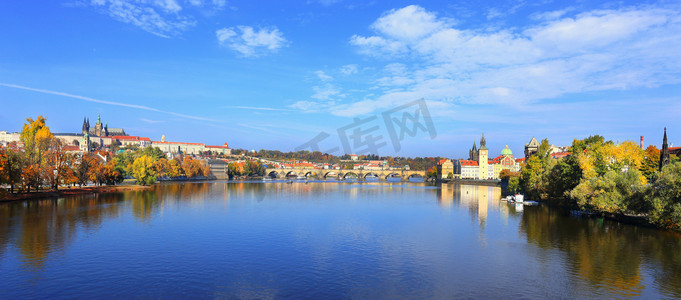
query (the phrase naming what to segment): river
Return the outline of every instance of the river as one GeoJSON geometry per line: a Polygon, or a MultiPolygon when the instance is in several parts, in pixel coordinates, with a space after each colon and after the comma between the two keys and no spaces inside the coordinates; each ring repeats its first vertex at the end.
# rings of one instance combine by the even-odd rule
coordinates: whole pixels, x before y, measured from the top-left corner
{"type": "Polygon", "coordinates": [[[576,218],[548,206],[518,206],[499,201],[501,195],[499,187],[447,184],[440,186],[409,182],[319,182],[286,184],[282,182],[216,182],[160,184],[149,190],[0,204],[0,299],[147,298],[334,299],[343,298],[365,299],[520,298],[681,298],[681,237],[679,233],[635,226],[599,219],[576,218]]]}

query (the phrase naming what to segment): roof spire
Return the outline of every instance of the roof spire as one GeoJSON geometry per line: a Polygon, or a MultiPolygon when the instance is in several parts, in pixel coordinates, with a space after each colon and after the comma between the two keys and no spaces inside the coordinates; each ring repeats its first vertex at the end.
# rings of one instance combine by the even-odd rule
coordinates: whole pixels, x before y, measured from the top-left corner
{"type": "Polygon", "coordinates": [[[486,144],[486,140],[484,136],[484,132],[483,131],[482,136],[480,142],[480,149],[487,149],[486,144]]]}
{"type": "Polygon", "coordinates": [[[665,126],[664,131],[664,132],[662,148],[660,152],[659,170],[661,171],[664,166],[669,164],[670,162],[670,153],[669,153],[667,137],[666,131],[666,127],[665,126]]]}

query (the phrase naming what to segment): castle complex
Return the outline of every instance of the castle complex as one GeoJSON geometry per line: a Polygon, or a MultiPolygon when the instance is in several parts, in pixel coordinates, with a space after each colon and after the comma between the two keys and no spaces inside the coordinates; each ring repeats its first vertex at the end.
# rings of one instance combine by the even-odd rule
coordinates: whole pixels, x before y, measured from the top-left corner
{"type": "Polygon", "coordinates": [[[108,123],[103,125],[99,114],[94,127],[90,126],[89,118],[84,118],[82,129],[82,135],[88,134],[90,136],[104,137],[111,136],[128,136],[122,128],[108,128],[108,123]]]}

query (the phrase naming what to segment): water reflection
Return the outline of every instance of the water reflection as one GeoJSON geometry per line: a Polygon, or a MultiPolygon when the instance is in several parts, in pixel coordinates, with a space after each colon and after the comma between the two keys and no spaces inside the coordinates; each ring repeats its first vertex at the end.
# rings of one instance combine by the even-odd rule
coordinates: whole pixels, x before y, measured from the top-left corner
{"type": "MultiPolygon", "coordinates": [[[[681,297],[681,236],[677,233],[631,226],[595,219],[577,219],[545,206],[518,206],[500,201],[501,192],[498,187],[444,184],[433,187],[425,183],[388,182],[330,182],[326,183],[244,182],[161,183],[150,190],[0,204],[0,283],[0,291],[17,287],[7,283],[15,277],[31,277],[29,291],[42,290],[51,280],[41,281],[40,276],[59,275],[59,268],[72,269],[73,261],[107,265],[91,272],[105,272],[111,268],[135,268],[161,287],[183,289],[177,296],[191,295],[192,286],[202,286],[199,295],[258,297],[283,297],[300,294],[313,298],[367,298],[411,295],[416,298],[565,297],[681,297]],[[215,285],[183,284],[179,277],[190,282],[216,281],[215,285]],[[542,286],[513,284],[546,281],[542,286]],[[100,255],[87,258],[89,251],[102,251],[100,255]],[[508,294],[507,286],[515,286],[516,294],[508,294]]],[[[139,286],[132,285],[121,297],[131,296],[139,286]]],[[[59,279],[75,287],[80,283],[63,276],[59,279]]],[[[148,294],[150,298],[162,298],[173,294],[148,294]]],[[[54,287],[37,298],[59,291],[54,287]]],[[[113,292],[104,281],[99,288],[113,292]]],[[[84,276],[76,271],[69,275],[84,276]]]]}
{"type": "Polygon", "coordinates": [[[470,214],[472,217],[477,219],[481,227],[484,228],[486,223],[489,209],[496,211],[498,212],[501,195],[501,191],[500,187],[469,185],[462,185],[458,186],[459,191],[459,197],[461,205],[467,206],[471,212],[470,214]]]}
{"type": "Polygon", "coordinates": [[[597,287],[610,292],[616,292],[626,297],[642,296],[647,283],[644,277],[646,273],[652,274],[655,285],[659,287],[667,297],[681,298],[681,240],[680,233],[632,226],[601,219],[581,219],[568,216],[564,212],[544,206],[525,208],[520,225],[520,230],[530,243],[544,249],[553,250],[558,249],[566,255],[567,272],[575,278],[575,289],[581,289],[580,285],[597,287]]]}
{"type": "Polygon", "coordinates": [[[87,231],[96,230],[105,219],[117,217],[120,211],[119,203],[124,199],[122,194],[112,194],[105,197],[99,197],[95,195],[86,195],[64,198],[23,202],[16,202],[0,205],[0,243],[2,254],[8,246],[16,247],[22,255],[22,261],[25,267],[36,271],[43,269],[50,253],[62,251],[70,243],[78,230],[87,231]]]}

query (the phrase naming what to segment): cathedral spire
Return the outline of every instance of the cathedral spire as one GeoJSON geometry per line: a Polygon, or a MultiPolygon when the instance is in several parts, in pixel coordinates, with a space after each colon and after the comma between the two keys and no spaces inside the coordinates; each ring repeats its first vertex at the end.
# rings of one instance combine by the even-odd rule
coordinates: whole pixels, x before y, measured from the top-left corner
{"type": "Polygon", "coordinates": [[[484,133],[482,133],[482,136],[480,142],[480,149],[487,149],[486,144],[486,140],[484,136],[484,133]]]}
{"type": "Polygon", "coordinates": [[[664,132],[662,148],[660,152],[660,159],[659,170],[661,171],[664,166],[669,164],[670,162],[670,156],[668,146],[666,130],[665,126],[664,131],[664,132]]]}

